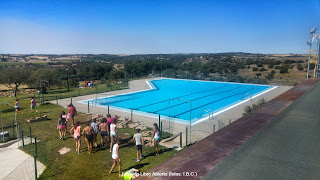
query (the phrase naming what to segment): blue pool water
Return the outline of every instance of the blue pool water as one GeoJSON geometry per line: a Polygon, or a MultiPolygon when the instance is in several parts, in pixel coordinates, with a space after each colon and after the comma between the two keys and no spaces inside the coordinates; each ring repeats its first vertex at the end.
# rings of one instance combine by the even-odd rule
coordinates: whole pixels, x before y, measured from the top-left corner
{"type": "Polygon", "coordinates": [[[243,84],[239,83],[214,82],[210,81],[196,81],[169,79],[163,79],[159,80],[155,80],[147,82],[155,89],[105,98],[101,98],[97,100],[92,100],[82,101],[85,103],[94,101],[97,105],[104,106],[110,105],[110,107],[125,109],[129,110],[133,109],[136,112],[158,114],[172,117],[179,121],[186,122],[190,122],[190,115],[193,123],[194,122],[202,118],[206,115],[208,115],[207,111],[217,112],[248,99],[265,91],[272,88],[272,86],[266,85],[243,84]],[[190,114],[190,109],[192,110],[190,114]]]}

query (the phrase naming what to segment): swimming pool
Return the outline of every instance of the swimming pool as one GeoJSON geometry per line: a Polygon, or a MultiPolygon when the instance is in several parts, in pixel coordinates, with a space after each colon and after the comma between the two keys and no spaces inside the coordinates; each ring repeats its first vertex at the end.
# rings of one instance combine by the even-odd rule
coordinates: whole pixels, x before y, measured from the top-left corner
{"type": "Polygon", "coordinates": [[[134,110],[134,112],[140,113],[145,115],[158,114],[166,117],[170,117],[176,121],[183,123],[189,123],[190,121],[195,124],[204,120],[210,114],[216,115],[240,104],[275,88],[274,86],[237,83],[218,82],[210,81],[204,81],[172,79],[160,79],[146,82],[152,90],[149,90],[101,98],[81,101],[83,103],[94,103],[98,106],[116,108],[126,111],[134,110]]]}

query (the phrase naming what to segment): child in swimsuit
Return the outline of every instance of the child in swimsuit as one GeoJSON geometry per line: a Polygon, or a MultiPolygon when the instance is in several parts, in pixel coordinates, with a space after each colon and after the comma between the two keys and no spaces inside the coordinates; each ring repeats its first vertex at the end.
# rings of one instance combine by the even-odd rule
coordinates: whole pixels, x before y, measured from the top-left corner
{"type": "Polygon", "coordinates": [[[87,121],[86,126],[83,130],[82,133],[83,137],[85,134],[85,139],[87,143],[88,149],[88,153],[91,154],[92,152],[92,147],[93,135],[94,131],[92,125],[91,127],[89,121],[88,123],[87,121]]]}
{"type": "Polygon", "coordinates": [[[101,135],[101,146],[104,147],[104,141],[106,141],[106,137],[108,134],[109,129],[108,127],[107,120],[106,118],[102,118],[101,122],[99,126],[99,130],[101,135]]]}
{"type": "Polygon", "coordinates": [[[113,164],[109,173],[110,175],[116,165],[117,163],[118,165],[119,178],[120,176],[121,178],[121,164],[119,152],[119,140],[117,140],[115,144],[113,146],[112,150],[112,154],[113,164]]]}
{"type": "Polygon", "coordinates": [[[59,129],[60,140],[64,140],[64,139],[66,132],[66,120],[63,116],[63,114],[61,114],[59,119],[58,120],[57,129],[59,129]]]}
{"type": "Polygon", "coordinates": [[[110,147],[110,153],[111,151],[111,147],[112,149],[116,136],[117,138],[117,128],[115,123],[115,119],[113,119],[111,124],[110,125],[110,136],[111,140],[110,147]]]}
{"type": "Polygon", "coordinates": [[[160,133],[158,125],[155,123],[153,124],[154,126],[152,138],[154,139],[154,145],[156,149],[156,155],[159,155],[158,146],[158,145],[160,138],[160,133]]]}
{"type": "Polygon", "coordinates": [[[78,120],[77,123],[73,125],[73,126],[70,131],[70,132],[74,138],[76,142],[76,150],[78,153],[78,154],[80,153],[81,139],[81,133],[80,135],[81,128],[80,123],[78,120]]]}

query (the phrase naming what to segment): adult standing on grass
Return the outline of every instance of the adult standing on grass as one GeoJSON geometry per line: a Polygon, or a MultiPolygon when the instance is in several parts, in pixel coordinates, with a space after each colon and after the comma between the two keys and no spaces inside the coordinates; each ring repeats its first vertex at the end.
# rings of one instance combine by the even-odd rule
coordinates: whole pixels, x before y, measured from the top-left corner
{"type": "Polygon", "coordinates": [[[31,97],[31,102],[30,107],[31,105],[31,110],[37,112],[37,110],[35,110],[36,105],[36,101],[35,101],[34,97],[31,97]]]}
{"type": "Polygon", "coordinates": [[[154,145],[156,149],[156,155],[159,155],[158,145],[160,138],[160,133],[158,125],[155,123],[152,125],[154,126],[153,130],[153,134],[152,137],[154,141],[154,145]]]}
{"type": "Polygon", "coordinates": [[[95,120],[97,119],[93,119],[93,123],[92,121],[91,126],[92,126],[94,131],[93,134],[93,140],[95,144],[95,148],[97,148],[97,137],[99,130],[99,123],[95,120]]]}
{"type": "Polygon", "coordinates": [[[18,113],[20,109],[19,100],[17,99],[16,98],[14,106],[16,110],[16,113],[18,113]]]}
{"type": "Polygon", "coordinates": [[[72,122],[72,126],[74,123],[74,116],[78,114],[77,113],[76,109],[71,102],[68,106],[69,111],[68,114],[69,118],[71,118],[72,122]]]}
{"type": "Polygon", "coordinates": [[[137,129],[136,131],[137,133],[133,136],[133,140],[137,141],[136,142],[137,157],[136,162],[139,162],[140,161],[139,156],[139,149],[140,151],[140,157],[142,160],[143,156],[142,149],[142,145],[144,145],[144,140],[142,134],[140,133],[140,129],[137,129]]]}
{"type": "Polygon", "coordinates": [[[109,132],[109,128],[107,123],[107,119],[106,118],[102,118],[101,122],[99,126],[99,130],[101,135],[101,147],[104,147],[104,141],[106,141],[106,136],[108,136],[109,132]]]}
{"type": "Polygon", "coordinates": [[[93,135],[94,131],[92,125],[91,127],[89,122],[86,122],[86,127],[83,129],[82,134],[84,137],[85,135],[85,139],[87,143],[88,149],[88,154],[91,154],[92,152],[92,147],[93,135]]]}
{"type": "Polygon", "coordinates": [[[74,138],[76,142],[76,150],[78,153],[78,154],[80,153],[81,139],[81,133],[80,135],[81,128],[80,123],[78,120],[77,123],[73,125],[73,126],[70,131],[71,134],[74,138]]]}
{"type": "Polygon", "coordinates": [[[116,138],[117,138],[117,127],[115,123],[115,119],[113,119],[111,124],[110,125],[110,137],[111,141],[110,146],[110,153],[112,149],[112,148],[116,138]]]}
{"type": "Polygon", "coordinates": [[[119,144],[120,144],[118,139],[117,139],[115,144],[113,146],[112,150],[112,154],[113,164],[109,173],[110,174],[111,174],[113,170],[117,163],[118,165],[119,178],[120,176],[121,178],[121,162],[119,152],[119,144]]]}
{"type": "Polygon", "coordinates": [[[63,114],[61,114],[59,119],[58,120],[57,129],[59,129],[60,140],[66,140],[64,139],[66,132],[66,120],[63,116],[63,114]]]}

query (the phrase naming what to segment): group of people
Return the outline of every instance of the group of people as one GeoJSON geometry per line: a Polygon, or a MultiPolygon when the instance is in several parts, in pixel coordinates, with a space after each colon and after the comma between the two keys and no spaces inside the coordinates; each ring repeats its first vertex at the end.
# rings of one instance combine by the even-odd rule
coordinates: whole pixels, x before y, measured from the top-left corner
{"type": "MultiPolygon", "coordinates": [[[[119,151],[120,145],[119,147],[120,142],[117,130],[117,119],[109,114],[99,122],[95,119],[92,120],[92,123],[86,121],[86,127],[81,131],[80,121],[74,122],[74,117],[77,112],[75,108],[72,103],[68,105],[69,110],[67,116],[64,111],[62,112],[58,121],[57,127],[59,130],[60,139],[63,140],[66,134],[67,122],[71,119],[72,126],[70,132],[76,143],[76,150],[78,154],[80,153],[81,139],[82,135],[87,143],[88,149],[88,154],[92,153],[93,146],[97,148],[97,137],[100,131],[101,141],[101,147],[107,149],[107,142],[111,142],[109,148],[112,154],[113,164],[109,172],[110,175],[117,164],[118,166],[119,177],[121,174],[121,163],[119,151]]],[[[137,154],[136,162],[138,162],[144,157],[142,149],[144,142],[143,136],[140,131],[140,129],[136,129],[136,134],[134,135],[132,140],[135,141],[136,146],[137,154]]],[[[159,155],[158,145],[160,138],[160,131],[158,126],[155,122],[152,135],[153,141],[156,151],[156,155],[159,155]]],[[[124,176],[125,179],[134,179],[138,174],[139,170],[135,169],[131,169],[125,173],[124,176]]]]}
{"type": "Polygon", "coordinates": [[[66,115],[67,114],[63,111],[60,115],[59,119],[58,120],[57,129],[59,129],[60,140],[65,140],[66,132],[68,121],[71,120],[71,127],[73,128],[75,126],[74,123],[74,118],[77,114],[76,108],[74,107],[72,103],[71,102],[68,106],[68,114],[66,115]]]}
{"type": "MultiPolygon", "coordinates": [[[[30,106],[32,111],[39,112],[35,109],[36,107],[36,102],[34,98],[35,97],[31,97],[30,106]]],[[[14,107],[17,113],[19,113],[20,107],[19,99],[16,99],[15,102],[14,107]]]]}

